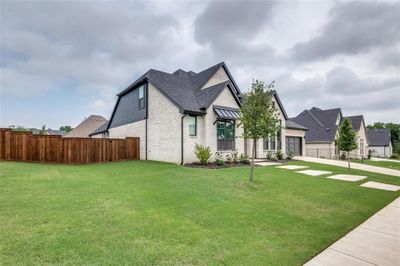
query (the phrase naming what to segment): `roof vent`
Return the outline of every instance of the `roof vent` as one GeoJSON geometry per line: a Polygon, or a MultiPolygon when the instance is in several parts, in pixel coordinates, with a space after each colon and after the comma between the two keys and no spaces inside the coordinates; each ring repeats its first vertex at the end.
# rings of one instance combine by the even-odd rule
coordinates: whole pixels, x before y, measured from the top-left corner
{"type": "Polygon", "coordinates": [[[330,128],[326,128],[326,131],[330,131],[330,128]]]}

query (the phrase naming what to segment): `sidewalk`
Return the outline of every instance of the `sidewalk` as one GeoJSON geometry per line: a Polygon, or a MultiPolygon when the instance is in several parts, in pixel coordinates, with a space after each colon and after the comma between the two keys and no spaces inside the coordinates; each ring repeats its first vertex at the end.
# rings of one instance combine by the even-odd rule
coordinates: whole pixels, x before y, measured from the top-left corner
{"type": "Polygon", "coordinates": [[[371,157],[371,159],[369,160],[376,161],[384,161],[393,162],[400,163],[400,160],[399,160],[384,158],[371,157]]]}
{"type": "MultiPolygon", "coordinates": [[[[392,169],[374,166],[352,162],[351,164],[351,168],[361,170],[378,173],[400,177],[400,171],[392,169]]],[[[293,159],[304,161],[317,163],[331,165],[348,168],[348,162],[346,161],[341,161],[329,159],[327,159],[317,158],[313,157],[298,156],[293,159]]]]}
{"type": "Polygon", "coordinates": [[[340,239],[304,265],[308,266],[321,265],[327,266],[358,265],[383,265],[392,266],[400,265],[400,198],[398,198],[374,215],[362,224],[340,239]]]}

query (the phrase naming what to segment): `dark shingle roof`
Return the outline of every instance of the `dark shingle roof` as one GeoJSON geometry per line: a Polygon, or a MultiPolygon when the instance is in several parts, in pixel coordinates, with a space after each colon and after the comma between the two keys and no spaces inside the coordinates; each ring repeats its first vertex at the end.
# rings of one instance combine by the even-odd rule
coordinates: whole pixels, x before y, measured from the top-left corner
{"type": "Polygon", "coordinates": [[[354,116],[344,117],[344,119],[348,119],[352,122],[352,126],[355,131],[358,131],[360,128],[363,121],[363,116],[361,115],[357,116],[354,116]]]}
{"type": "Polygon", "coordinates": [[[390,145],[391,140],[390,129],[388,128],[384,128],[382,129],[369,129],[367,132],[367,136],[369,145],[372,146],[386,146],[390,145]]]}
{"type": "Polygon", "coordinates": [[[88,135],[90,136],[95,135],[101,133],[106,132],[108,128],[109,124],[109,121],[107,121],[107,122],[103,124],[95,130],[88,135]]]}
{"type": "Polygon", "coordinates": [[[286,120],[286,128],[291,129],[306,130],[307,130],[307,128],[299,124],[294,121],[289,119],[290,120],[286,120]]]}
{"type": "Polygon", "coordinates": [[[306,131],[305,138],[306,142],[330,142],[334,141],[338,127],[336,124],[337,119],[340,114],[341,117],[341,112],[340,108],[323,110],[314,107],[309,110],[305,110],[295,117],[289,119],[307,128],[307,133],[306,131]]]}
{"type": "Polygon", "coordinates": [[[117,96],[121,96],[127,93],[133,89],[139,84],[145,80],[147,80],[160,90],[163,94],[184,111],[193,112],[202,112],[203,108],[208,108],[213,101],[222,91],[227,85],[233,92],[239,104],[240,102],[238,97],[240,91],[234,81],[226,81],[212,86],[208,88],[202,88],[218,70],[220,67],[224,67],[229,77],[230,75],[224,63],[222,62],[198,73],[191,71],[187,72],[180,69],[171,74],[157,70],[151,69],[120,93],[117,96]]]}

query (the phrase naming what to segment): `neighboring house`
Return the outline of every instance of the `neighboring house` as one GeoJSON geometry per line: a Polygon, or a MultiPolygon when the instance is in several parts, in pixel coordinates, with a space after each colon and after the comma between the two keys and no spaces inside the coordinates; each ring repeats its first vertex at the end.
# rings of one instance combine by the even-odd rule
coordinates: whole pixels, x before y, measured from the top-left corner
{"type": "Polygon", "coordinates": [[[367,133],[369,146],[369,150],[371,151],[371,155],[377,157],[389,157],[391,156],[393,151],[392,149],[391,138],[390,129],[388,128],[384,128],[382,129],[368,129],[367,133]]]}
{"type": "Polygon", "coordinates": [[[97,115],[91,115],[83,121],[71,131],[64,136],[64,137],[69,138],[77,137],[88,138],[91,133],[108,122],[104,117],[97,115]]]}
{"type": "Polygon", "coordinates": [[[358,148],[350,153],[351,158],[359,158],[367,156],[368,146],[367,138],[365,129],[366,129],[363,116],[357,116],[343,117],[342,112],[340,108],[322,110],[322,109],[314,107],[309,110],[305,110],[291,120],[299,124],[304,126],[308,129],[305,136],[306,150],[306,155],[311,157],[332,158],[337,158],[340,156],[336,142],[339,135],[340,124],[347,118],[352,122],[352,125],[357,134],[357,142],[358,148]]]}
{"type": "Polygon", "coordinates": [[[62,130],[58,130],[48,129],[47,131],[48,135],[53,135],[64,136],[68,133],[66,131],[62,130]]]}
{"type": "MultiPolygon", "coordinates": [[[[42,135],[54,135],[63,136],[68,133],[67,132],[63,130],[57,130],[47,129],[43,132],[42,131],[41,129],[33,128],[29,128],[27,129],[22,131],[32,132],[33,135],[40,135],[42,134],[40,133],[44,133],[42,135]]],[[[16,131],[20,131],[22,130],[14,130],[16,131]]]]}
{"type": "Polygon", "coordinates": [[[357,137],[357,149],[351,152],[350,156],[357,158],[361,158],[362,157],[364,158],[368,156],[368,140],[367,135],[366,128],[363,115],[360,115],[356,116],[352,116],[344,117],[344,119],[348,119],[352,122],[352,126],[355,131],[356,131],[357,137]]]}
{"type": "MultiPolygon", "coordinates": [[[[135,137],[140,137],[140,145],[141,159],[163,161],[183,164],[197,161],[194,152],[195,142],[210,147],[213,154],[218,151],[225,154],[236,150],[240,153],[247,153],[248,143],[242,138],[243,128],[238,126],[239,110],[241,103],[241,92],[225,64],[223,62],[197,73],[190,71],[186,72],[180,69],[171,74],[152,69],[148,71],[119,94],[115,107],[108,124],[102,128],[92,132],[91,137],[110,137],[114,138],[135,137]]],[[[304,132],[304,128],[300,130],[293,129],[293,135],[301,137],[304,132]]],[[[285,129],[281,135],[282,140],[281,147],[285,150],[285,129]]],[[[282,125],[285,126],[286,114],[282,111],[282,125]]],[[[259,155],[263,156],[263,149],[260,149],[259,155]]]]}
{"type": "Polygon", "coordinates": [[[338,155],[336,144],[336,140],[338,136],[338,129],[343,117],[340,108],[323,110],[319,108],[314,107],[309,110],[305,110],[296,117],[289,119],[307,128],[305,136],[306,156],[329,158],[336,158],[338,155]]]}

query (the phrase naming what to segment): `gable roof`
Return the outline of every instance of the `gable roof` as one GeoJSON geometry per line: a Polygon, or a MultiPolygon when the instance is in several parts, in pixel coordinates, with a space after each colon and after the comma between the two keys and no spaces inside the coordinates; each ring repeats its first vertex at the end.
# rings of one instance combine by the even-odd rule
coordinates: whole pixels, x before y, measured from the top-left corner
{"type": "Polygon", "coordinates": [[[103,117],[98,115],[91,115],[83,121],[76,127],[71,131],[64,136],[65,137],[90,137],[90,134],[95,130],[109,121],[103,117]]]}
{"type": "MultiPolygon", "coordinates": [[[[360,130],[362,122],[363,124],[364,122],[364,120],[363,115],[360,115],[356,116],[352,116],[344,117],[345,120],[346,118],[350,120],[352,124],[353,129],[356,131],[360,130]]],[[[365,126],[364,127],[365,129],[365,126]]]]}
{"type": "Polygon", "coordinates": [[[171,74],[157,70],[151,69],[130,85],[124,90],[117,95],[120,97],[124,95],[136,88],[136,86],[147,80],[149,82],[153,85],[179,108],[182,112],[197,113],[204,113],[204,109],[207,109],[213,101],[226,86],[231,90],[232,94],[240,106],[240,101],[239,97],[240,91],[223,61],[198,73],[191,71],[187,72],[183,70],[179,69],[171,74]],[[206,88],[202,88],[221,67],[225,70],[230,80],[225,81],[215,85],[206,88]]]}
{"type": "Polygon", "coordinates": [[[389,146],[391,142],[390,128],[383,128],[381,129],[368,129],[367,133],[368,143],[371,146],[389,146]]]}
{"type": "Polygon", "coordinates": [[[331,142],[335,139],[338,128],[336,124],[338,116],[342,117],[341,110],[340,108],[330,109],[324,110],[314,107],[309,110],[305,110],[295,117],[289,119],[309,129],[306,131],[305,138],[306,142],[331,142]]]}

